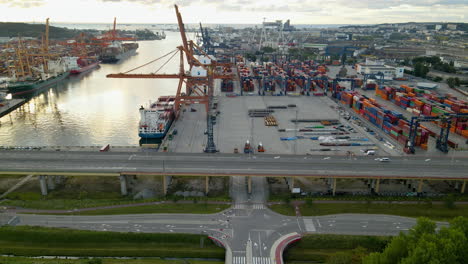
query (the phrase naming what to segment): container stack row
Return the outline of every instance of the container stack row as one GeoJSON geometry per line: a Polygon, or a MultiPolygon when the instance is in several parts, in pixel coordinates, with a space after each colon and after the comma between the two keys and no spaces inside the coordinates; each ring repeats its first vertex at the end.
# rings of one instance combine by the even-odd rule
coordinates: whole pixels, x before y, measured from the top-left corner
{"type": "MultiPolygon", "coordinates": [[[[379,87],[376,91],[376,95],[380,96],[383,99],[391,101],[396,105],[415,115],[438,116],[448,114],[464,114],[468,113],[468,102],[456,98],[449,94],[445,95],[439,95],[432,91],[424,90],[411,87],[402,84],[399,88],[391,87],[379,87]]],[[[454,117],[452,119],[450,131],[466,138],[468,138],[468,117],[454,117]]],[[[433,121],[439,125],[443,125],[441,122],[433,121]]]]}
{"type": "MultiPolygon", "coordinates": [[[[409,137],[410,129],[409,123],[401,113],[387,109],[381,105],[380,105],[373,99],[362,95],[354,91],[351,92],[343,91],[338,94],[338,98],[341,104],[353,109],[357,113],[403,145],[406,145],[409,137]]],[[[416,135],[415,145],[427,150],[427,144],[429,136],[431,133],[428,129],[423,126],[418,128],[416,135]]]]}

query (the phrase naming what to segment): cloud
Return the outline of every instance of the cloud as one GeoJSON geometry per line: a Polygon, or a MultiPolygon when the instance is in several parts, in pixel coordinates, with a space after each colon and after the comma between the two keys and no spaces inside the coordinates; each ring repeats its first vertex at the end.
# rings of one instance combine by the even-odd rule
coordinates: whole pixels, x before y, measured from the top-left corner
{"type": "Polygon", "coordinates": [[[160,4],[166,6],[172,6],[175,4],[183,6],[188,6],[194,3],[200,1],[184,0],[174,0],[176,1],[168,0],[100,0],[103,2],[115,2],[113,3],[124,2],[135,3],[145,5],[151,5],[160,4]]]}
{"type": "Polygon", "coordinates": [[[28,8],[41,6],[45,4],[45,1],[43,0],[0,0],[0,4],[7,4],[10,6],[8,7],[13,7],[28,8]]]}

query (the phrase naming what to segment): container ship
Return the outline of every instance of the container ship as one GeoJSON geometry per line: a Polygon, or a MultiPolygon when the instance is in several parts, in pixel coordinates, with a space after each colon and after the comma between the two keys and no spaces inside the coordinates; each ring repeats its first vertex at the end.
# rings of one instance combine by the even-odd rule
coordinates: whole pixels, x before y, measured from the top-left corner
{"type": "Polygon", "coordinates": [[[105,47],[102,53],[100,54],[99,59],[102,63],[115,63],[122,59],[123,59],[132,55],[136,54],[135,52],[138,48],[139,47],[138,43],[123,43],[120,41],[113,41],[109,46],[105,47]]]}
{"type": "Polygon", "coordinates": [[[144,138],[148,138],[159,139],[164,138],[170,127],[175,117],[175,96],[160,96],[156,102],[150,104],[149,108],[145,109],[143,106],[139,109],[140,115],[139,133],[139,137],[144,138]]]}
{"type": "Polygon", "coordinates": [[[100,62],[96,59],[90,58],[70,57],[66,57],[65,59],[67,66],[70,70],[70,74],[78,74],[83,73],[98,67],[100,62]]]}

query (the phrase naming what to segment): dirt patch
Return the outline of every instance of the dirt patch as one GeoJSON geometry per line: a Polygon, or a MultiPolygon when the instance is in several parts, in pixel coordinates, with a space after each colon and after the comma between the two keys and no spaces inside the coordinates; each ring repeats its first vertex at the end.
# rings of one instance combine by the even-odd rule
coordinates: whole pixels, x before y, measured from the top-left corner
{"type": "Polygon", "coordinates": [[[0,194],[4,193],[5,192],[19,182],[22,178],[27,177],[25,176],[1,176],[0,179],[0,194]]]}
{"type": "Polygon", "coordinates": [[[129,176],[127,178],[127,184],[129,193],[133,195],[138,193],[146,189],[146,190],[150,190],[154,192],[155,196],[163,196],[163,181],[161,176],[139,176],[135,177],[129,176]]]}
{"type": "MultiPolygon", "coordinates": [[[[177,192],[194,192],[205,193],[206,189],[205,190],[206,178],[204,177],[172,177],[171,183],[168,189],[168,195],[174,194],[177,192]]],[[[208,196],[227,196],[229,189],[229,177],[209,177],[209,187],[208,196]]]]}

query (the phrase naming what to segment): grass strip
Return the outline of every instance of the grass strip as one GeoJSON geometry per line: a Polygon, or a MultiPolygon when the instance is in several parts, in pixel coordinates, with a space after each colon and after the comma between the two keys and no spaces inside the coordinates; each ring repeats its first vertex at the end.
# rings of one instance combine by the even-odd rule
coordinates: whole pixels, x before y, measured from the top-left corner
{"type": "Polygon", "coordinates": [[[292,261],[307,261],[326,262],[328,258],[338,252],[349,251],[359,247],[365,248],[367,252],[375,252],[383,250],[391,238],[384,236],[368,236],[346,235],[327,235],[315,234],[313,235],[306,235],[298,242],[287,249],[284,254],[284,258],[288,263],[292,261]]]}
{"type": "Polygon", "coordinates": [[[86,256],[105,257],[109,256],[116,257],[164,257],[187,258],[213,258],[224,259],[224,249],[217,246],[205,236],[190,234],[152,234],[107,232],[76,230],[56,228],[33,227],[25,226],[19,226],[15,227],[0,227],[0,254],[16,255],[21,256],[42,256],[46,255],[55,256],[86,256]],[[203,248],[200,248],[200,241],[204,239],[203,248]]]}
{"type": "MultiPolygon", "coordinates": [[[[101,260],[103,264],[166,264],[222,264],[225,262],[219,261],[190,260],[172,260],[151,258],[145,259],[124,259],[106,258],[101,260]]],[[[0,257],[0,264],[64,264],[86,264],[90,263],[90,259],[80,259],[76,260],[66,259],[35,259],[23,257],[0,257]]]]}
{"type": "MultiPolygon", "coordinates": [[[[83,208],[100,207],[104,206],[121,205],[152,202],[167,200],[174,201],[192,201],[195,199],[182,199],[178,196],[176,200],[174,197],[157,198],[141,200],[135,200],[130,198],[108,199],[110,198],[96,199],[64,199],[45,197],[32,193],[26,197],[6,197],[11,200],[3,201],[0,206],[11,206],[30,209],[51,210],[69,210],[83,208]]],[[[219,201],[230,202],[230,199],[223,197],[197,197],[196,199],[198,203],[204,203],[204,201],[219,201]]]]}
{"type": "MultiPolygon", "coordinates": [[[[458,216],[463,216],[468,217],[468,205],[464,204],[457,205],[453,208],[448,208],[444,205],[438,204],[429,204],[425,203],[417,204],[402,204],[380,203],[315,203],[311,205],[300,205],[300,211],[303,216],[314,216],[335,214],[348,213],[384,214],[412,217],[427,217],[433,220],[440,221],[446,221],[458,216]]],[[[295,215],[295,212],[291,205],[281,204],[269,206],[271,209],[281,214],[288,215],[295,215]]]]}
{"type": "MultiPolygon", "coordinates": [[[[210,214],[219,212],[224,210],[230,207],[230,204],[209,204],[205,203],[189,204],[163,204],[151,205],[137,206],[116,208],[104,209],[99,209],[95,210],[78,212],[68,213],[63,213],[63,215],[113,215],[136,214],[145,214],[160,213],[201,214],[210,214]]],[[[37,214],[52,214],[56,215],[59,213],[34,213],[37,214]]]]}

